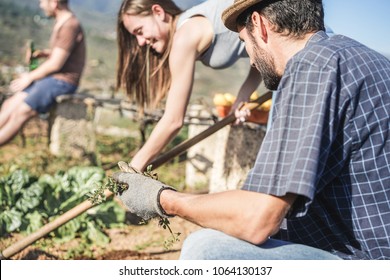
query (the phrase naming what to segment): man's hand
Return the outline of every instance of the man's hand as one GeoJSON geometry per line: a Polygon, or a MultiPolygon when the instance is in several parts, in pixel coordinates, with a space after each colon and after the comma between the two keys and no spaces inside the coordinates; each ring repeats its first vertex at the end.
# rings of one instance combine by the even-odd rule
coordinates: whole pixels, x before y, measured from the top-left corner
{"type": "Polygon", "coordinates": [[[138,173],[122,172],[118,172],[113,174],[112,178],[119,184],[127,184],[128,188],[122,193],[118,195],[121,200],[131,212],[145,220],[148,220],[155,217],[159,217],[167,218],[169,217],[162,208],[160,204],[160,195],[162,191],[167,189],[174,190],[173,188],[164,184],[159,181],[138,173]]]}
{"type": "Polygon", "coordinates": [[[20,77],[16,79],[11,82],[10,87],[11,91],[16,92],[20,92],[24,90],[26,88],[33,82],[29,74],[30,73],[22,73],[20,77]]]}

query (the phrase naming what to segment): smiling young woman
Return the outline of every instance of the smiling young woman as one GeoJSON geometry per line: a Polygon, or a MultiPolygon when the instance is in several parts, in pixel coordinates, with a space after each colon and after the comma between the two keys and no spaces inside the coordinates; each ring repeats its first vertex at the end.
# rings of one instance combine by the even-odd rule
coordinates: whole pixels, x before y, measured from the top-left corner
{"type": "MultiPolygon", "coordinates": [[[[137,102],[141,111],[145,108],[154,108],[165,102],[164,115],[155,127],[148,140],[139,152],[132,158],[131,165],[136,168],[142,170],[152,161],[173,138],[178,132],[182,126],[186,110],[193,86],[196,61],[200,61],[205,65],[214,69],[228,68],[242,57],[248,57],[243,42],[239,41],[238,36],[224,26],[221,19],[222,12],[233,0],[226,1],[200,0],[124,0],[119,10],[117,30],[119,55],[118,54],[117,88],[123,88],[131,99],[137,102]]],[[[240,102],[249,100],[250,95],[256,90],[261,80],[260,76],[256,69],[251,68],[237,95],[237,100],[231,109],[234,110],[240,102]]]]}

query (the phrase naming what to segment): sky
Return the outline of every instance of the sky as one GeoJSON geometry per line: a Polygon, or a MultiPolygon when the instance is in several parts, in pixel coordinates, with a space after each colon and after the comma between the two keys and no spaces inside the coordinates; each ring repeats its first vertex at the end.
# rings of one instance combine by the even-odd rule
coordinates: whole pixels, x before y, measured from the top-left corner
{"type": "Polygon", "coordinates": [[[325,23],[336,33],[345,35],[354,39],[385,55],[390,58],[390,0],[323,0],[325,12],[325,23]]]}

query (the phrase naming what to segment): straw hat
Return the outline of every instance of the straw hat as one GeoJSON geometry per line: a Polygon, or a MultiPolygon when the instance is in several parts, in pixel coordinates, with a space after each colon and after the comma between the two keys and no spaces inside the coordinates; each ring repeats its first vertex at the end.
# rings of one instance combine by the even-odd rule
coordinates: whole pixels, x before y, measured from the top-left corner
{"type": "Polygon", "coordinates": [[[225,26],[229,29],[235,32],[238,32],[237,26],[237,22],[236,21],[238,16],[247,9],[256,4],[262,1],[263,0],[235,0],[233,4],[222,12],[222,19],[224,23],[225,26]]]}

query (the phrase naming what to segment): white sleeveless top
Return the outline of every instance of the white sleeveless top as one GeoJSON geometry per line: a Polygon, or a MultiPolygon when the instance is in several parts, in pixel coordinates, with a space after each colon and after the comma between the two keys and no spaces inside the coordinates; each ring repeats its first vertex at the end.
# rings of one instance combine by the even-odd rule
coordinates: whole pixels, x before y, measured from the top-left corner
{"type": "Polygon", "coordinates": [[[214,29],[214,36],[210,47],[197,59],[205,65],[212,68],[217,69],[227,68],[236,62],[239,58],[248,56],[245,50],[244,42],[239,40],[238,34],[227,29],[224,25],[221,18],[222,13],[228,6],[232,5],[234,0],[208,0],[187,10],[180,14],[177,25],[178,30],[186,20],[194,16],[203,16],[210,20],[214,29]]]}

